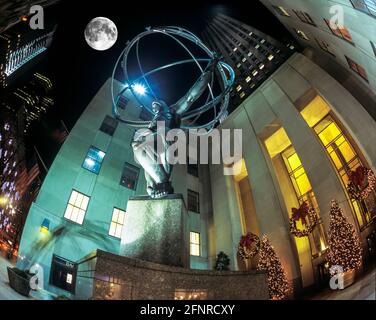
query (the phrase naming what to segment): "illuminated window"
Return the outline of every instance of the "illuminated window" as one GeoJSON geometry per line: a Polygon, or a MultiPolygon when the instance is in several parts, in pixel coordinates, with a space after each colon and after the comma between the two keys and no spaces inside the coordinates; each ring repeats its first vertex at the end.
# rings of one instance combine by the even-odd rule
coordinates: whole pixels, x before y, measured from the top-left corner
{"type": "Polygon", "coordinates": [[[238,92],[242,89],[242,86],[240,85],[238,85],[236,89],[238,92]]]}
{"type": "Polygon", "coordinates": [[[340,26],[339,24],[331,23],[328,19],[324,19],[328,27],[332,32],[335,35],[353,44],[352,37],[348,29],[344,26],[340,26]]]}
{"type": "Polygon", "coordinates": [[[305,12],[296,10],[293,10],[293,11],[299,19],[303,22],[311,25],[316,26],[315,22],[313,20],[309,14],[305,12]]]}
{"type": "MultiPolygon", "coordinates": [[[[345,135],[338,124],[330,114],[330,108],[326,102],[318,95],[315,99],[302,110],[301,114],[309,126],[313,128],[331,159],[334,166],[343,184],[345,190],[347,193],[347,186],[349,182],[351,171],[353,171],[360,166],[364,166],[359,156],[347,137],[345,135]]],[[[359,201],[351,200],[352,206],[360,228],[370,221],[372,217],[371,208],[363,201],[359,201]]]]}
{"type": "Polygon", "coordinates": [[[74,190],[73,190],[70,197],[64,216],[64,218],[65,218],[78,224],[82,225],[85,216],[89,201],[89,197],[85,195],[74,190]]]}
{"type": "Polygon", "coordinates": [[[96,174],[98,174],[100,170],[105,154],[104,152],[92,146],[93,147],[90,147],[82,166],[86,169],[96,174]]]}
{"type": "Polygon", "coordinates": [[[246,81],[247,83],[251,81],[251,77],[249,75],[246,79],[246,81]]]}
{"type": "Polygon", "coordinates": [[[293,29],[297,35],[301,38],[305,40],[309,40],[308,36],[301,30],[294,28],[293,29]]]}
{"type": "Polygon", "coordinates": [[[282,154],[289,174],[294,186],[296,192],[299,199],[306,194],[312,192],[312,188],[309,180],[299,157],[292,147],[286,151],[282,154]]]}
{"type": "MultiPolygon", "coordinates": [[[[265,141],[266,148],[274,163],[279,163],[276,168],[277,176],[279,177],[283,176],[283,181],[287,178],[289,181],[289,188],[286,184],[284,190],[288,195],[283,195],[289,199],[295,198],[299,204],[305,202],[317,212],[318,216],[320,216],[320,212],[317,201],[310,182],[302,163],[291,142],[284,128],[280,128],[265,141]]],[[[319,221],[319,225],[309,237],[310,245],[312,256],[314,256],[327,249],[325,234],[321,219],[319,221]]],[[[300,224],[299,228],[304,228],[304,226],[300,224]]],[[[280,182],[283,186],[284,182],[280,182]]],[[[289,214],[291,214],[291,210],[289,210],[289,214]]]]}
{"type": "Polygon", "coordinates": [[[198,213],[200,212],[199,195],[197,192],[193,191],[188,189],[188,210],[193,212],[198,213]]]}
{"type": "Polygon", "coordinates": [[[373,16],[376,16],[376,1],[374,0],[350,0],[352,4],[354,7],[355,8],[373,16]]]}
{"type": "Polygon", "coordinates": [[[268,57],[268,60],[271,61],[274,59],[274,55],[270,54],[268,57]]]}
{"type": "Polygon", "coordinates": [[[241,92],[240,95],[240,97],[241,99],[245,97],[245,92],[241,92]]]}
{"type": "Polygon", "coordinates": [[[356,63],[356,62],[349,58],[350,57],[345,56],[347,60],[348,64],[350,68],[351,69],[365,80],[368,82],[368,78],[366,70],[360,65],[356,63]]]}
{"type": "Polygon", "coordinates": [[[193,256],[200,256],[200,233],[194,232],[190,232],[190,255],[193,256]]]}
{"type": "Polygon", "coordinates": [[[122,230],[124,223],[125,216],[126,212],[116,208],[114,208],[112,217],[109,231],[109,235],[110,235],[117,238],[121,238],[122,230]]]}
{"type": "Polygon", "coordinates": [[[137,183],[140,169],[137,167],[131,164],[126,162],[123,168],[122,177],[121,175],[120,185],[121,185],[132,190],[136,190],[137,186],[137,183]]]}
{"type": "Polygon", "coordinates": [[[100,129],[99,130],[111,136],[113,136],[118,124],[118,121],[115,119],[107,115],[101,125],[100,129]]]}

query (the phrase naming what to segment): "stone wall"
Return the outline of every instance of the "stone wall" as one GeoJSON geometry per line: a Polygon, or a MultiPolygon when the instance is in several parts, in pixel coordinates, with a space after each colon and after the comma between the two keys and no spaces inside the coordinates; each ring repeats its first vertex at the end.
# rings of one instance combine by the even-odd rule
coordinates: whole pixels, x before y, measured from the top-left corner
{"type": "Polygon", "coordinates": [[[142,300],[157,299],[162,300],[185,299],[204,299],[217,300],[221,299],[258,300],[264,300],[269,298],[265,273],[256,271],[242,272],[221,272],[215,271],[193,270],[167,266],[120,256],[98,250],[95,259],[96,263],[94,275],[93,299],[118,300],[124,299],[135,300],[142,300]]]}

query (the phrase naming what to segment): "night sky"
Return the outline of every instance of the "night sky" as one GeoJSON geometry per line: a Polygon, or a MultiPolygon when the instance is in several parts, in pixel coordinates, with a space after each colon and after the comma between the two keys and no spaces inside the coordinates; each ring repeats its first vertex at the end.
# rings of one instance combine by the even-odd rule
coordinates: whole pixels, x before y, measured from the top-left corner
{"type": "Polygon", "coordinates": [[[62,119],[70,130],[87,105],[106,80],[110,77],[115,62],[126,42],[144,30],[148,26],[161,26],[172,25],[184,27],[200,36],[207,22],[218,13],[224,13],[250,25],[276,38],[285,43],[291,40],[289,33],[269,11],[262,4],[255,0],[249,1],[225,1],[207,2],[201,1],[193,2],[175,1],[171,3],[155,1],[149,5],[149,1],[121,1],[117,0],[95,1],[75,1],[63,0],[57,5],[45,11],[46,20],[50,18],[56,19],[58,26],[54,41],[45,60],[39,68],[51,77],[55,86],[56,105],[32,131],[31,139],[37,147],[48,167],[49,167],[60,147],[51,137],[51,133],[62,119]],[[84,38],[84,31],[87,24],[91,19],[98,16],[110,18],[116,24],[119,34],[117,42],[112,48],[106,51],[96,51],[89,47],[84,38]]]}

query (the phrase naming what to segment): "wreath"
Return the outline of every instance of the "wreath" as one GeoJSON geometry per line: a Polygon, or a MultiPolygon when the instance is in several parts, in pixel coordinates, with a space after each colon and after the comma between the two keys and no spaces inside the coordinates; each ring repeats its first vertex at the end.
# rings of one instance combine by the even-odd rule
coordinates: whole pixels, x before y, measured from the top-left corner
{"type": "Polygon", "coordinates": [[[300,238],[308,236],[313,231],[316,226],[318,222],[318,218],[316,213],[314,209],[309,207],[307,203],[303,202],[299,208],[292,208],[292,215],[289,221],[290,225],[290,233],[294,235],[295,237],[300,238]],[[301,220],[302,225],[305,226],[305,230],[298,230],[296,223],[301,220]],[[306,222],[308,217],[308,223],[306,222]]]}
{"type": "Polygon", "coordinates": [[[260,248],[260,240],[258,236],[250,232],[245,235],[241,237],[238,247],[238,255],[244,260],[248,260],[254,257],[259,252],[260,248]]]}
{"type": "Polygon", "coordinates": [[[360,201],[367,199],[370,194],[375,190],[376,184],[376,177],[372,170],[364,167],[358,167],[355,171],[350,172],[350,181],[347,187],[348,193],[351,199],[360,201]]]}

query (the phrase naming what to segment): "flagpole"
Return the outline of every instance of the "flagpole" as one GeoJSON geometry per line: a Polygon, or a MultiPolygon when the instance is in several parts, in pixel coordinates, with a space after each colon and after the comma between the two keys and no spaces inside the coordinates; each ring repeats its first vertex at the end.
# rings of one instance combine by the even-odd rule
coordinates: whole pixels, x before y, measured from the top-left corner
{"type": "Polygon", "coordinates": [[[48,171],[47,167],[44,162],[38,151],[36,147],[34,145],[34,149],[38,157],[41,162],[44,169],[45,169],[46,173],[48,173],[48,171]]]}

